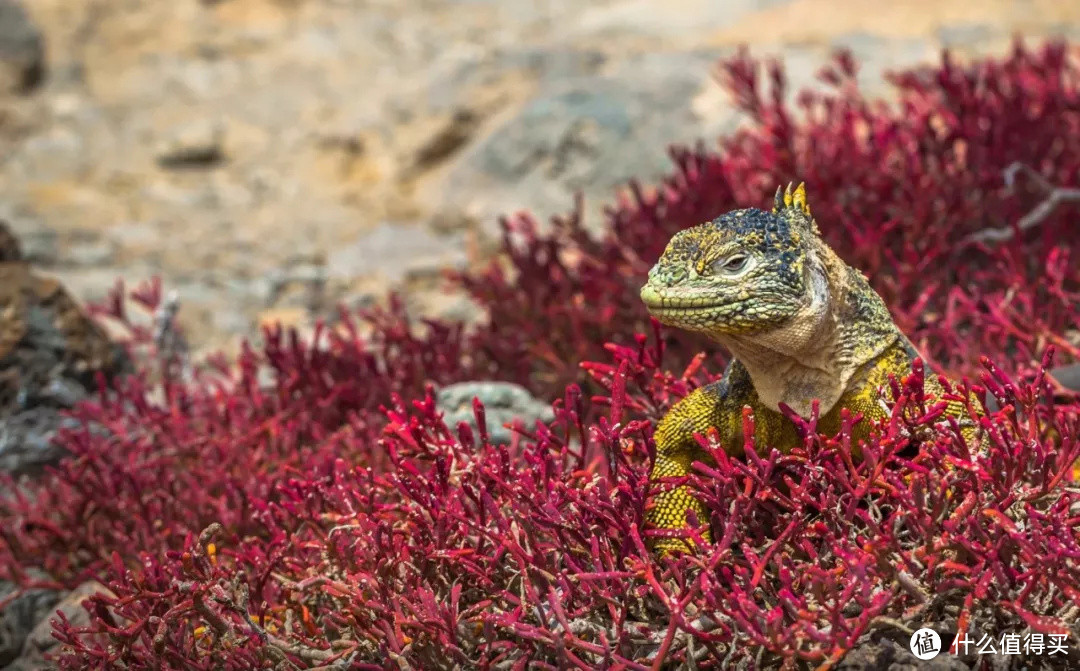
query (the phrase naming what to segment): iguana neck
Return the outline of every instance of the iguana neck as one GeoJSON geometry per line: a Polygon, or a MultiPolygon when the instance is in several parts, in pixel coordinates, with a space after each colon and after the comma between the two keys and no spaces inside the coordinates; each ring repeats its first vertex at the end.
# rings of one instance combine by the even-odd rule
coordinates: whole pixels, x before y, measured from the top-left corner
{"type": "Polygon", "coordinates": [[[884,304],[861,275],[847,267],[831,249],[823,245],[810,256],[811,291],[803,309],[783,326],[763,333],[717,337],[747,369],[758,397],[769,408],[778,409],[782,402],[804,418],[811,416],[813,400],[819,400],[819,414],[824,415],[834,407],[844,394],[853,375],[861,368],[873,360],[900,337],[884,304]]]}

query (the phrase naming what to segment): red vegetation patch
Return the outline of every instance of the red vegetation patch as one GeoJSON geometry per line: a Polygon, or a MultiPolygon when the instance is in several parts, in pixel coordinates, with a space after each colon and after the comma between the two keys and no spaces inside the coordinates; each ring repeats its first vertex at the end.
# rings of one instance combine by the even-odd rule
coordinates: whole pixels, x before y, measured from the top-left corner
{"type": "MultiPolygon", "coordinates": [[[[946,58],[943,65],[893,75],[899,101],[891,107],[861,98],[854,82],[856,64],[842,54],[820,76],[834,88],[833,92],[800,94],[798,113],[782,104],[787,87],[781,66],[771,63],[764,78],[759,64],[743,56],[722,64],[718,75],[752,122],[749,128],[721,141],[718,151],[673,149],[677,172],[657,189],[632,188],[633,197],[611,211],[608,229],[601,239],[587,235],[573,217],[557,222],[551,235],[536,235],[537,223],[526,215],[506,222],[505,244],[517,274],[511,278],[498,269],[464,278],[465,285],[491,313],[492,330],[481,347],[506,371],[532,361],[536,389],[552,385],[550,396],[578,377],[577,362],[604,358],[602,343],[625,342],[650,328],[636,291],[674,232],[743,206],[770,207],[776,185],[805,180],[810,204],[827,241],[850,264],[864,272],[892,310],[895,320],[937,368],[959,375],[977,372],[980,354],[999,355],[1031,370],[1049,343],[1072,359],[1080,359],[1080,335],[1075,317],[1078,281],[1076,208],[1062,207],[1037,227],[1006,243],[981,244],[969,238],[986,230],[1009,230],[1047,196],[1045,188],[1023,173],[1009,189],[1004,172],[1014,162],[1030,166],[1051,185],[1080,185],[1080,65],[1060,44],[1034,54],[1019,49],[1004,61],[986,60],[961,68],[946,58]]],[[[677,368],[709,344],[668,332],[682,346],[670,349],[665,367],[677,368]]]]}
{"type": "MultiPolygon", "coordinates": [[[[360,338],[348,318],[311,345],[272,331],[262,352],[246,351],[232,371],[183,382],[167,364],[163,395],[137,377],[77,411],[87,428],[60,438],[73,457],[43,479],[0,499],[0,574],[19,579],[22,567],[39,566],[68,586],[96,577],[117,597],[95,597],[90,627],[57,626],[64,668],[354,668],[660,668],[697,658],[704,667],[836,662],[848,649],[931,622],[943,633],[1067,632],[1075,656],[1080,594],[1080,494],[1068,484],[1080,447],[1080,405],[1044,375],[1052,345],[1060,363],[1080,360],[1080,260],[1075,258],[1076,210],[1065,207],[1024,231],[1016,223],[1048,194],[1028,175],[1007,189],[1002,173],[1016,161],[1056,185],[1080,182],[1080,68],[1061,45],[961,67],[950,63],[898,75],[899,104],[892,108],[862,100],[854,86],[854,64],[843,55],[823,76],[836,91],[802,96],[800,115],[783,106],[783,73],[739,56],[720,72],[753,124],[712,151],[675,151],[678,171],[666,184],[612,210],[606,235],[590,237],[570,218],[541,235],[528,217],[506,223],[513,278],[496,269],[458,278],[489,311],[492,325],[472,332],[437,324],[415,337],[400,310],[360,317],[375,327],[372,338],[360,338]],[[652,328],[636,292],[671,233],[735,207],[766,204],[777,183],[805,179],[816,218],[843,258],[864,271],[933,365],[982,384],[1002,409],[982,420],[982,450],[966,445],[954,426],[934,426],[941,405],[914,392],[920,373],[892,389],[897,407],[856,462],[848,435],[818,436],[808,424],[800,449],[734,461],[706,440],[717,461],[694,481],[713,509],[715,546],[698,557],[657,564],[645,552],[642,525],[652,426],[673,401],[714,377],[719,361],[705,343],[652,328]],[[477,406],[478,431],[443,424],[426,385],[481,378],[516,380],[555,405],[556,419],[507,445],[490,444],[477,406]],[[1006,241],[977,241],[991,229],[1011,230],[1006,241]],[[274,381],[260,386],[256,369],[270,365],[274,381]]],[[[139,296],[153,310],[161,296],[153,286],[139,296]]]]}

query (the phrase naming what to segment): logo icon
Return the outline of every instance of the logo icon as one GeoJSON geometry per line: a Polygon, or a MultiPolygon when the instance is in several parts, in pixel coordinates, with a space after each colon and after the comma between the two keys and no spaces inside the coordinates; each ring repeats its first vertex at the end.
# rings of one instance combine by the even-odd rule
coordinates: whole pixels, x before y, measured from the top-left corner
{"type": "Polygon", "coordinates": [[[910,649],[914,656],[921,660],[927,660],[932,659],[938,655],[941,650],[941,638],[934,629],[922,628],[914,632],[910,640],[910,649]]]}

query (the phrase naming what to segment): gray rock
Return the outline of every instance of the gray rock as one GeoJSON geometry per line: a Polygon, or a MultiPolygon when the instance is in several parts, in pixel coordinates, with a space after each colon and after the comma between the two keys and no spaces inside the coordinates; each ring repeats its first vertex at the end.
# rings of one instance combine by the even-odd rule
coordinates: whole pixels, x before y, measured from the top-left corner
{"type": "Polygon", "coordinates": [[[117,249],[115,244],[107,239],[86,240],[72,245],[65,256],[64,261],[69,264],[82,267],[95,267],[107,265],[115,259],[117,249]]]}
{"type": "MultiPolygon", "coordinates": [[[[455,62],[452,54],[447,64],[431,70],[423,80],[423,102],[429,112],[446,112],[470,103],[474,89],[496,82],[510,72],[516,74],[515,79],[536,81],[544,85],[552,85],[565,80],[597,75],[608,61],[608,56],[600,50],[523,46],[512,50],[494,50],[491,54],[480,51],[459,51],[455,62]]],[[[411,96],[391,103],[393,111],[400,117],[406,118],[416,113],[416,103],[411,96]]]]}
{"type": "MultiPolygon", "coordinates": [[[[414,292],[405,295],[405,307],[409,314],[423,314],[442,321],[469,324],[477,324],[485,319],[487,312],[469,296],[461,293],[455,293],[451,294],[435,290],[426,292],[414,292]]],[[[377,303],[378,296],[370,296],[368,303],[370,305],[377,303]]],[[[366,307],[360,304],[356,307],[366,307]]]]}
{"type": "Polygon", "coordinates": [[[0,219],[0,263],[16,262],[20,262],[24,260],[24,256],[23,247],[18,237],[11,228],[7,226],[0,219]]]}
{"type": "Polygon", "coordinates": [[[458,267],[465,263],[466,258],[460,234],[440,235],[420,226],[407,226],[383,221],[380,225],[360,235],[351,243],[328,253],[326,268],[327,279],[347,279],[372,274],[380,275],[392,284],[397,284],[415,274],[421,274],[433,268],[458,267]]]}
{"type": "Polygon", "coordinates": [[[46,307],[42,305],[31,305],[27,311],[27,339],[33,343],[33,351],[35,355],[47,356],[51,354],[59,357],[65,350],[67,343],[65,336],[55,325],[55,315],[46,307]]]}
{"type": "MultiPolygon", "coordinates": [[[[101,583],[91,580],[81,584],[69,593],[45,616],[39,619],[27,636],[22,650],[21,661],[24,665],[46,665],[45,655],[54,653],[59,643],[52,635],[52,621],[56,619],[54,615],[55,611],[61,611],[73,627],[87,627],[90,623],[90,614],[83,606],[83,601],[96,594],[115,599],[115,594],[101,583]]],[[[22,667],[25,668],[43,668],[38,666],[22,667]]]]}
{"type": "Polygon", "coordinates": [[[20,235],[22,246],[22,258],[31,264],[52,265],[58,261],[58,243],[56,231],[42,227],[20,235]]]}
{"type": "Polygon", "coordinates": [[[1057,367],[1049,372],[1050,376],[1059,384],[1066,389],[1071,391],[1080,393],[1080,363],[1057,367]]]}
{"type": "Polygon", "coordinates": [[[583,3],[583,10],[579,18],[565,28],[571,37],[612,38],[634,36],[675,40],[728,27],[746,14],[778,5],[788,4],[792,0],[726,0],[720,3],[713,0],[680,0],[673,6],[662,8],[650,0],[628,0],[623,2],[605,3],[583,3]]]}
{"type": "Polygon", "coordinates": [[[45,72],[45,59],[44,40],[39,30],[31,20],[23,6],[16,0],[0,0],[0,93],[26,93],[34,89],[43,79],[45,72]]]}
{"type": "MultiPolygon", "coordinates": [[[[38,622],[51,613],[54,606],[59,602],[63,595],[60,591],[44,589],[33,589],[25,592],[6,605],[0,612],[0,667],[10,664],[20,655],[26,640],[38,622]]],[[[4,599],[16,590],[15,585],[7,581],[0,581],[0,599],[4,599]]],[[[48,576],[37,570],[30,570],[31,575],[37,580],[47,580],[48,576]]]]}
{"type": "Polygon", "coordinates": [[[60,127],[54,127],[45,132],[29,138],[22,147],[20,151],[22,170],[31,172],[43,181],[60,181],[66,178],[74,171],[93,168],[93,156],[87,151],[84,138],[68,129],[60,127]]]}
{"type": "Polygon", "coordinates": [[[77,422],[62,413],[84,399],[95,386],[98,372],[111,376],[129,371],[130,360],[121,346],[110,341],[104,331],[86,316],[60,285],[53,280],[40,277],[24,262],[18,241],[8,227],[0,221],[0,332],[5,335],[0,341],[0,471],[18,475],[40,473],[46,465],[55,464],[66,453],[52,441],[60,427],[77,427],[77,422]]]}
{"type": "Polygon", "coordinates": [[[999,36],[998,31],[991,25],[975,23],[971,24],[945,25],[937,30],[937,39],[944,48],[966,48],[986,43],[991,39],[999,36]]]}
{"type": "Polygon", "coordinates": [[[57,377],[49,380],[38,392],[39,402],[50,406],[62,408],[70,408],[88,396],[87,391],[83,386],[69,378],[57,377]]]}
{"type": "Polygon", "coordinates": [[[6,667],[4,667],[4,671],[55,671],[59,668],[55,663],[43,660],[30,660],[23,658],[18,658],[13,663],[6,667]]]}
{"type": "Polygon", "coordinates": [[[68,453],[52,441],[60,428],[74,429],[79,426],[78,422],[68,417],[64,417],[59,409],[41,406],[28,409],[5,418],[0,419],[0,472],[6,472],[13,475],[35,475],[42,472],[46,466],[55,464],[68,453]]]}
{"type": "Polygon", "coordinates": [[[524,387],[512,383],[489,381],[460,382],[442,388],[436,393],[437,408],[444,413],[444,421],[452,430],[462,421],[473,427],[474,435],[477,430],[473,408],[473,399],[478,398],[485,407],[485,420],[491,443],[509,443],[515,433],[504,425],[517,425],[529,430],[538,421],[548,422],[554,420],[554,414],[550,406],[532,396],[524,387]]]}
{"type": "Polygon", "coordinates": [[[641,54],[611,65],[608,73],[568,78],[543,84],[535,97],[520,112],[471,147],[452,165],[443,189],[445,210],[459,209],[484,224],[489,233],[497,215],[522,210],[532,211],[541,221],[571,209],[574,193],[580,190],[586,195],[587,224],[598,225],[601,202],[610,202],[615,190],[632,179],[654,181],[673,169],[666,149],[671,143],[690,144],[734,127],[737,118],[731,109],[695,110],[694,99],[716,85],[709,74],[721,50],[641,54]]]}

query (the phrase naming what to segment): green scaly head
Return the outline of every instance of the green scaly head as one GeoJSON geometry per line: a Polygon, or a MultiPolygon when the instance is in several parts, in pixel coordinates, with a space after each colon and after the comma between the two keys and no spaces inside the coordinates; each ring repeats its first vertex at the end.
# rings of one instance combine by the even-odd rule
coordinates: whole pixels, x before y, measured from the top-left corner
{"type": "Polygon", "coordinates": [[[665,325],[703,333],[723,341],[729,336],[751,336],[782,327],[796,317],[822,316],[827,309],[828,288],[819,251],[824,247],[809,208],[803,183],[793,190],[790,183],[786,190],[777,189],[773,211],[769,212],[751,208],[729,212],[709,222],[681,231],[674,235],[658,262],[651,270],[640,295],[650,313],[665,325]]]}

